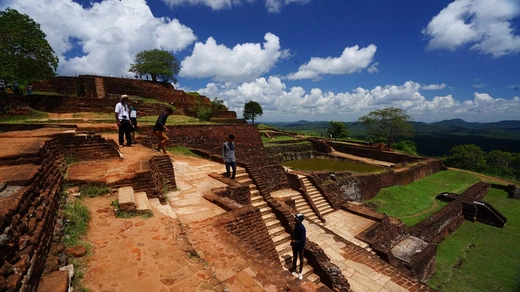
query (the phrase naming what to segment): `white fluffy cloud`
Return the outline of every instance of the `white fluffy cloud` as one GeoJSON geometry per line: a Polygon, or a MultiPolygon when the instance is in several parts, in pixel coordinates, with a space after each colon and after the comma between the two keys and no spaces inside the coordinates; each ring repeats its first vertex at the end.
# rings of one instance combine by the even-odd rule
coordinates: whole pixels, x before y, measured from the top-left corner
{"type": "Polygon", "coordinates": [[[264,114],[259,120],[277,121],[314,120],[325,120],[355,121],[359,117],[371,111],[392,106],[402,108],[417,121],[431,122],[445,119],[462,118],[471,121],[494,121],[508,119],[517,119],[520,108],[520,97],[517,96],[511,99],[495,98],[486,93],[474,93],[473,99],[465,101],[456,100],[452,95],[442,96],[437,96],[430,100],[424,97],[419,91],[425,88],[415,81],[408,81],[401,85],[395,85],[377,86],[371,90],[359,87],[349,92],[336,93],[315,88],[308,92],[299,86],[288,88],[280,78],[272,76],[266,79],[262,77],[250,82],[238,84],[232,83],[211,83],[197,92],[212,98],[216,96],[225,101],[226,105],[240,117],[245,103],[251,100],[258,101],[263,108],[264,114]]]}
{"type": "MultiPolygon", "coordinates": [[[[375,45],[372,44],[367,47],[360,49],[358,45],[351,47],[346,47],[340,57],[328,57],[326,58],[312,57],[308,63],[301,65],[296,73],[291,73],[286,77],[291,80],[306,79],[319,79],[324,75],[331,74],[336,75],[345,74],[349,74],[360,71],[367,68],[373,61],[373,58],[377,49],[375,45]]],[[[371,73],[378,71],[376,67],[379,63],[375,63],[367,70],[371,73]]]]}
{"type": "Polygon", "coordinates": [[[192,55],[185,58],[181,63],[181,70],[179,76],[186,77],[193,77],[197,78],[210,77],[217,81],[238,82],[250,81],[273,68],[277,61],[281,59],[289,56],[289,52],[280,48],[279,38],[275,35],[271,33],[266,33],[264,37],[265,41],[262,45],[258,43],[251,43],[239,44],[232,48],[217,44],[215,39],[211,37],[207,39],[206,43],[196,42],[192,55]]]}
{"type": "Polygon", "coordinates": [[[441,84],[435,84],[425,85],[420,88],[423,90],[441,90],[446,88],[447,86],[447,85],[443,83],[441,84]]]}
{"type": "Polygon", "coordinates": [[[196,37],[191,29],[183,25],[177,19],[160,18],[154,17],[145,0],[130,0],[120,1],[106,0],[86,8],[71,0],[26,0],[22,1],[14,0],[7,0],[0,8],[10,7],[28,15],[41,25],[42,31],[46,33],[48,42],[60,59],[60,66],[57,72],[61,75],[92,74],[120,76],[127,71],[135,55],[142,50],[158,48],[175,52],[184,49],[195,41],[196,37]]]}
{"type": "Polygon", "coordinates": [[[520,2],[516,0],[456,0],[450,4],[434,17],[422,32],[429,40],[427,48],[432,50],[439,49],[443,49],[454,50],[464,45],[471,44],[471,49],[482,53],[489,54],[496,57],[520,52],[520,35],[516,34],[513,26],[513,22],[520,14],[520,2]]]}
{"type": "MultiPolygon", "coordinates": [[[[252,3],[256,0],[161,0],[166,4],[172,7],[184,5],[199,5],[211,7],[214,10],[218,10],[228,8],[246,3],[252,3]]],[[[309,0],[264,0],[266,9],[270,12],[275,13],[280,12],[283,6],[288,5],[292,3],[299,3],[301,4],[306,3],[311,1],[309,0]]]]}

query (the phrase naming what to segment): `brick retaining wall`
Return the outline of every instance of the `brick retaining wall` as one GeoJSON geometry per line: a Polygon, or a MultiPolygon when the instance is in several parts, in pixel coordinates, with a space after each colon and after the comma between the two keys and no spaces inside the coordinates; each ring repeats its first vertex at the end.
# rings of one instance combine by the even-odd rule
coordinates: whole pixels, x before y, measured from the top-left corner
{"type": "Polygon", "coordinates": [[[62,171],[64,158],[62,148],[56,138],[46,142],[40,151],[40,170],[33,176],[31,184],[6,197],[0,199],[0,227],[3,232],[0,236],[0,291],[35,291],[44,268],[45,260],[50,245],[59,207],[60,188],[63,180],[63,175],[62,171]]]}
{"type": "Polygon", "coordinates": [[[335,150],[343,153],[355,155],[355,156],[364,157],[377,160],[395,163],[409,163],[424,159],[423,158],[394,152],[386,151],[380,151],[376,148],[371,146],[361,146],[335,142],[330,142],[329,143],[335,150]]]}

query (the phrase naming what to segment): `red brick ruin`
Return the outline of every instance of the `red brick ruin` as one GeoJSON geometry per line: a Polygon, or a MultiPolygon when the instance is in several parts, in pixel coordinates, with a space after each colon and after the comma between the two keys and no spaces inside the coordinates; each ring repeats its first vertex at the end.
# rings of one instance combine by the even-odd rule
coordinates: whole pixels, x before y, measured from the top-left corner
{"type": "MultiPolygon", "coordinates": [[[[378,222],[359,235],[359,239],[369,244],[377,256],[366,255],[366,250],[352,248],[352,257],[366,258],[366,266],[376,266],[380,260],[389,263],[407,277],[412,291],[424,291],[430,289],[420,282],[429,278],[435,270],[435,257],[438,243],[458,228],[465,219],[501,226],[508,220],[490,205],[483,205],[481,199],[493,185],[478,183],[460,196],[442,194],[439,199],[451,201],[447,206],[426,220],[412,227],[408,227],[398,220],[379,213],[367,206],[350,203],[360,202],[374,197],[380,189],[395,185],[405,185],[446,169],[440,160],[404,155],[364,145],[347,145],[322,139],[309,139],[310,143],[265,150],[258,129],[237,118],[236,113],[222,110],[212,124],[175,126],[167,147],[184,146],[203,157],[222,163],[220,144],[230,133],[234,133],[240,143],[241,154],[237,163],[245,168],[264,199],[287,231],[291,232],[294,223],[290,207],[294,202],[277,200],[271,196],[272,192],[286,188],[301,189],[303,182],[296,176],[285,171],[279,163],[284,156],[301,158],[331,155],[331,147],[340,152],[396,164],[378,174],[356,175],[346,172],[334,172],[335,180],[331,180],[330,172],[318,172],[306,173],[309,179],[335,210],[342,209],[374,220],[378,222]],[[423,243],[425,248],[405,259],[395,257],[390,251],[404,239],[412,237],[423,243]]],[[[119,157],[117,144],[94,133],[77,134],[55,133],[53,125],[33,124],[14,125],[0,124],[0,132],[6,134],[0,141],[8,144],[9,134],[31,129],[36,134],[24,143],[30,146],[0,158],[0,171],[5,173],[1,191],[10,193],[0,197],[0,291],[35,291],[45,266],[45,259],[57,256],[51,245],[56,224],[64,214],[59,211],[61,186],[64,181],[65,157],[72,157],[78,161],[87,161],[119,157]]],[[[86,112],[112,112],[118,97],[122,94],[156,99],[173,105],[180,114],[193,116],[192,108],[196,102],[209,103],[209,99],[203,96],[197,97],[175,89],[172,85],[139,80],[84,75],[76,77],[60,77],[33,85],[33,91],[58,92],[61,96],[43,95],[25,96],[18,101],[38,110],[57,113],[86,112]]],[[[263,255],[257,259],[270,265],[279,265],[274,244],[265,226],[257,223],[261,221],[259,209],[251,206],[251,194],[247,186],[228,180],[228,187],[217,190],[205,197],[228,211],[219,221],[223,228],[238,238],[249,248],[263,255]]],[[[109,187],[133,186],[135,190],[146,191],[149,197],[163,197],[161,189],[176,189],[175,172],[169,157],[153,157],[134,178],[114,182],[109,187]]],[[[350,284],[317,244],[310,242],[306,247],[305,256],[322,283],[334,291],[350,291],[350,284]]],[[[142,115],[156,115],[163,111],[163,107],[153,103],[139,105],[142,115]]],[[[140,127],[140,137],[152,137],[151,126],[140,127]]],[[[507,186],[511,197],[519,198],[517,186],[507,186]]],[[[141,139],[141,143],[149,147],[152,139],[141,139]]],[[[315,206],[311,206],[320,220],[324,219],[315,206]]]]}

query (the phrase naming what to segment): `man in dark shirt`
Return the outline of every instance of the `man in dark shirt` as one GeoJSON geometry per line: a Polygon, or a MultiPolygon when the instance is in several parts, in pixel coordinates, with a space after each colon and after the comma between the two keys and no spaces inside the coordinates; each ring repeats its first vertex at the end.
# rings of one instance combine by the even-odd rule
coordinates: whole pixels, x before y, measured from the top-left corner
{"type": "MultiPolygon", "coordinates": [[[[166,146],[168,139],[167,135],[163,132],[165,131],[169,133],[171,132],[165,127],[168,116],[172,115],[174,110],[170,107],[166,107],[165,112],[160,115],[157,120],[156,123],[153,128],[153,132],[156,137],[159,138],[160,142],[158,144],[157,151],[160,151],[162,149],[164,154],[166,154],[166,146]]],[[[152,145],[152,148],[156,149],[152,145]]]]}
{"type": "Polygon", "coordinates": [[[303,262],[304,254],[304,250],[306,242],[306,230],[302,222],[304,219],[304,214],[296,214],[295,217],[295,225],[291,243],[292,248],[293,252],[293,261],[292,274],[302,281],[303,275],[302,277],[303,262]],[[296,272],[296,265],[298,257],[300,262],[299,265],[299,273],[296,272]]]}

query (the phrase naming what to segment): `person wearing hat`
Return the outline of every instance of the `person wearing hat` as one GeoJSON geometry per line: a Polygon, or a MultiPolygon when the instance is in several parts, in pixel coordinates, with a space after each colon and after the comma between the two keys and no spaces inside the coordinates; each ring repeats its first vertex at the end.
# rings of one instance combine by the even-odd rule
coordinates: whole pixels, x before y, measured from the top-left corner
{"type": "Polygon", "coordinates": [[[131,131],[132,124],[130,123],[129,114],[129,108],[128,103],[129,99],[128,95],[122,95],[119,103],[115,107],[115,116],[117,123],[118,128],[118,132],[119,146],[122,147],[124,146],[124,139],[126,136],[127,146],[132,146],[131,131]]]}
{"type": "Polygon", "coordinates": [[[306,230],[302,222],[304,219],[304,214],[295,214],[295,225],[291,243],[293,254],[293,259],[292,261],[293,265],[291,269],[292,270],[292,274],[300,280],[303,278],[302,273],[303,266],[304,250],[306,242],[306,230]],[[299,257],[299,273],[296,272],[296,264],[299,257]]]}
{"type": "Polygon", "coordinates": [[[234,141],[235,137],[233,134],[229,134],[227,142],[223,143],[222,152],[222,157],[225,162],[226,172],[226,177],[234,180],[235,179],[236,171],[236,167],[235,146],[234,141]],[[232,174],[230,173],[231,171],[229,170],[232,170],[232,174]]]}

